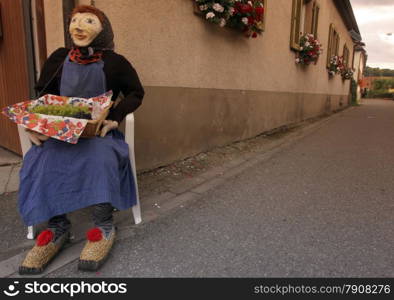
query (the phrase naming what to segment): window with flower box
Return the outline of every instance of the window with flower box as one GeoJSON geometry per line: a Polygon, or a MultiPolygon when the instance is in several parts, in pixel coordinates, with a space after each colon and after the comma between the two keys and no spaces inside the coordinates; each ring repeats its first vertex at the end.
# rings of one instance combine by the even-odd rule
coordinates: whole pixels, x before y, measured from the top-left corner
{"type": "Polygon", "coordinates": [[[334,56],[338,56],[339,46],[340,42],[340,38],[338,33],[334,25],[335,24],[330,24],[329,31],[329,37],[327,47],[327,68],[330,68],[331,60],[332,57],[334,56]]]}
{"type": "Polygon", "coordinates": [[[194,3],[194,11],[197,15],[201,16],[210,22],[218,25],[222,27],[228,27],[243,32],[245,36],[255,38],[264,31],[265,27],[266,4],[267,0],[192,0],[194,3]]]}
{"type": "Polygon", "coordinates": [[[316,35],[317,37],[318,17],[320,8],[316,1],[308,0],[292,0],[292,14],[291,25],[290,44],[290,48],[294,50],[299,51],[301,47],[300,44],[300,38],[307,33],[313,34],[316,39],[316,35]]]}

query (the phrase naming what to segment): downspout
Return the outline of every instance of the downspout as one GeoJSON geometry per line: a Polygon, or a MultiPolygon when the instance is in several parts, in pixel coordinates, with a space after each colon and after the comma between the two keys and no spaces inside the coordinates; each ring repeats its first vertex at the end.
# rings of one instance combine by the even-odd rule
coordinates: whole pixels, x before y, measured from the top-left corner
{"type": "Polygon", "coordinates": [[[63,17],[64,33],[65,47],[67,48],[71,48],[70,39],[69,41],[68,34],[68,30],[69,18],[75,6],[75,0],[62,0],[63,10],[63,17]]]}

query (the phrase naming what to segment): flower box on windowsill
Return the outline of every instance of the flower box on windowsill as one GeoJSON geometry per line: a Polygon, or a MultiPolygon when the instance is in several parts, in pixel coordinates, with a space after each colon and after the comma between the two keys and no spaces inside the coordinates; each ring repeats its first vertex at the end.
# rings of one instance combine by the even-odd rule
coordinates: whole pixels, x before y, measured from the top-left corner
{"type": "Polygon", "coordinates": [[[217,24],[217,25],[237,30],[243,32],[246,37],[251,37],[255,38],[264,31],[264,16],[265,6],[264,8],[265,1],[261,0],[254,0],[250,1],[242,0],[234,2],[222,3],[221,4],[214,1],[192,0],[194,7],[194,13],[199,16],[204,18],[211,23],[217,24]]]}

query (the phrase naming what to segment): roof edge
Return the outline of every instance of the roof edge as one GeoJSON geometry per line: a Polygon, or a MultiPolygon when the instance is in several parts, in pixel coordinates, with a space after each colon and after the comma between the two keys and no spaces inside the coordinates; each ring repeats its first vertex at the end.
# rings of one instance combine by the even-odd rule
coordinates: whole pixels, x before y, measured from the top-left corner
{"type": "Polygon", "coordinates": [[[348,30],[349,31],[353,30],[361,36],[359,29],[353,10],[350,0],[333,0],[333,1],[343,20],[348,30]]]}

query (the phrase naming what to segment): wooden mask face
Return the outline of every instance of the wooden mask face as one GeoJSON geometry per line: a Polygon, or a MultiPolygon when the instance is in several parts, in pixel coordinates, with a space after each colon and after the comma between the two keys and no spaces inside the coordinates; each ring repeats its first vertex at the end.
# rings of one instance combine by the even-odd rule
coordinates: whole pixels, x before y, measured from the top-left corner
{"type": "Polygon", "coordinates": [[[99,19],[95,14],[89,13],[77,13],[72,16],[69,28],[69,32],[73,41],[76,46],[82,47],[86,47],[90,45],[103,29],[102,25],[99,19]]]}

